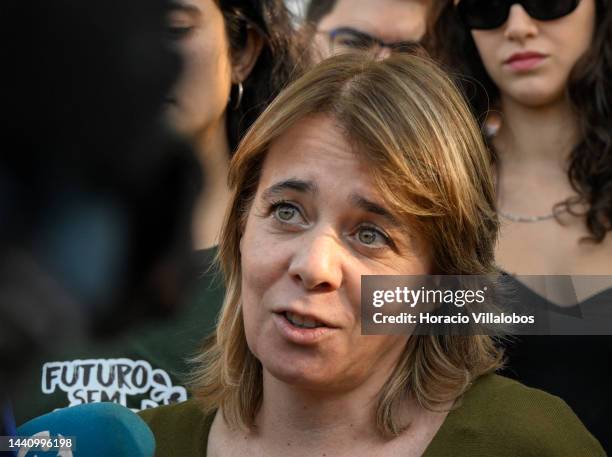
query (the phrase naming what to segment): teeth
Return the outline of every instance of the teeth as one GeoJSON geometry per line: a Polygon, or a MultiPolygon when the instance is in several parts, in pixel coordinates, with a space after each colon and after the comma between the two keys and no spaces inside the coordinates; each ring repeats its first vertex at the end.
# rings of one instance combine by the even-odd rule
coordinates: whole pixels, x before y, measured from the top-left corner
{"type": "Polygon", "coordinates": [[[293,313],[287,312],[287,316],[289,321],[296,325],[301,326],[303,326],[304,322],[302,318],[299,316],[293,313]]]}
{"type": "Polygon", "coordinates": [[[307,328],[313,328],[317,326],[316,322],[313,319],[305,318],[302,325],[307,328]]]}
{"type": "Polygon", "coordinates": [[[286,316],[289,321],[294,325],[303,328],[315,328],[323,325],[316,320],[309,318],[302,318],[302,317],[290,312],[285,312],[286,316]]]}

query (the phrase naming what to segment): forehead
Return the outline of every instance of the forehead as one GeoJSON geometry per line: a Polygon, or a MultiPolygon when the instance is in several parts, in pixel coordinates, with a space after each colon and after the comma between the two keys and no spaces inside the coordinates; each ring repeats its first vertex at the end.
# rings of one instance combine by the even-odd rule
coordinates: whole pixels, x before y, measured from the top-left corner
{"type": "Polygon", "coordinates": [[[327,16],[323,17],[319,25],[320,30],[329,30],[340,27],[352,27],[377,37],[387,42],[419,40],[424,34],[426,25],[426,17],[430,0],[337,0],[335,7],[327,16]]]}
{"type": "Polygon", "coordinates": [[[170,0],[171,7],[179,9],[183,9],[187,11],[187,12],[200,13],[214,9],[218,9],[218,7],[214,0],[170,0]]]}
{"type": "Polygon", "coordinates": [[[336,195],[357,192],[365,195],[374,196],[378,194],[374,181],[368,171],[368,166],[347,140],[343,131],[332,116],[319,115],[300,120],[272,143],[265,159],[260,180],[260,188],[271,185],[276,181],[297,178],[312,181],[324,186],[322,190],[336,195]]]}

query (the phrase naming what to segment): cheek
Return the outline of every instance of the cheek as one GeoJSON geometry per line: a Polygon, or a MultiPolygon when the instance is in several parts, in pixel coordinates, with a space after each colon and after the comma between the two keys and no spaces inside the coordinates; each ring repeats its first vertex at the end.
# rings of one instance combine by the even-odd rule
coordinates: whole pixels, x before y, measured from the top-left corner
{"type": "Polygon", "coordinates": [[[576,12],[579,13],[575,22],[567,27],[563,36],[568,37],[573,42],[577,49],[577,54],[580,56],[586,52],[592,44],[596,28],[596,6],[594,0],[582,0],[576,12]]]}
{"type": "Polygon", "coordinates": [[[208,104],[225,106],[229,93],[231,69],[229,57],[224,50],[217,47],[211,46],[211,43],[198,43],[185,53],[185,72],[183,76],[184,85],[189,88],[189,94],[184,94],[194,97],[193,102],[202,102],[206,97],[208,104]]]}
{"type": "Polygon", "coordinates": [[[349,374],[352,379],[357,380],[372,376],[382,376],[386,378],[396,365],[400,358],[409,337],[384,335],[376,336],[364,336],[360,335],[357,340],[352,343],[349,348],[349,353],[345,357],[353,360],[349,374]]]}
{"type": "Polygon", "coordinates": [[[262,302],[269,287],[269,283],[273,281],[272,275],[268,268],[260,262],[258,256],[252,252],[242,253],[242,276],[241,293],[243,308],[245,316],[245,325],[257,318],[260,313],[262,306],[262,302]]]}
{"type": "Polygon", "coordinates": [[[501,46],[503,41],[503,37],[499,31],[491,30],[487,31],[479,30],[473,30],[471,34],[481,59],[488,73],[492,74],[498,66],[497,63],[498,58],[497,53],[501,46]]]}
{"type": "Polygon", "coordinates": [[[262,334],[262,325],[266,315],[264,306],[266,287],[266,282],[263,275],[256,274],[252,274],[252,270],[248,263],[243,260],[242,265],[243,270],[241,288],[241,297],[243,317],[245,332],[247,343],[252,352],[256,355],[258,354],[258,339],[260,339],[262,334]]]}
{"type": "Polygon", "coordinates": [[[264,228],[254,224],[248,224],[240,244],[243,285],[243,295],[246,293],[256,293],[260,296],[273,285],[287,270],[287,254],[288,250],[281,247],[276,243],[272,237],[266,235],[264,228]]]}
{"type": "Polygon", "coordinates": [[[201,129],[221,118],[226,108],[231,86],[231,67],[225,43],[219,43],[211,42],[206,34],[199,34],[188,39],[180,45],[181,53],[183,57],[183,70],[175,91],[179,106],[185,118],[180,123],[179,127],[187,133],[201,129]]]}
{"type": "Polygon", "coordinates": [[[568,30],[559,31],[556,36],[557,48],[563,51],[558,53],[560,60],[561,58],[567,74],[569,74],[580,58],[588,51],[592,44],[593,36],[593,25],[586,22],[568,32],[568,30]]]}
{"type": "Polygon", "coordinates": [[[241,292],[246,331],[249,333],[249,329],[257,327],[270,315],[270,306],[275,304],[269,302],[274,293],[275,287],[286,273],[287,269],[286,250],[280,249],[272,242],[270,237],[264,237],[263,228],[249,222],[244,235],[240,243],[242,276],[241,292]]]}

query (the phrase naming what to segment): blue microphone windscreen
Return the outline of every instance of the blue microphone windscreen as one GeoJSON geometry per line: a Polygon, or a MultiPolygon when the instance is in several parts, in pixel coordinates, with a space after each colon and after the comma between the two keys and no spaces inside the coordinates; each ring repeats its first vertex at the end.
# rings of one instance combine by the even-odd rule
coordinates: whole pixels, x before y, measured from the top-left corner
{"type": "MultiPolygon", "coordinates": [[[[114,403],[93,403],[64,408],[33,419],[22,425],[17,430],[17,435],[30,437],[41,432],[46,432],[53,437],[75,437],[75,447],[72,453],[73,457],[153,457],[155,450],[155,440],[152,432],[143,420],[129,409],[114,403]]],[[[58,456],[58,450],[47,452],[36,452],[37,456],[58,456]]]]}

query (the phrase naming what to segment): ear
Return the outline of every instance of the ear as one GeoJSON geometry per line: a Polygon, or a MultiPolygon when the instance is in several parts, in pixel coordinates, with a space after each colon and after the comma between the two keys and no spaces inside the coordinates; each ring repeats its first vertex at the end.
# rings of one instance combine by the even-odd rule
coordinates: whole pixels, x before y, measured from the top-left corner
{"type": "Polygon", "coordinates": [[[238,83],[244,81],[248,77],[261,53],[264,41],[263,38],[253,27],[247,26],[247,38],[245,46],[240,50],[234,53],[232,61],[232,83],[238,83]]]}

